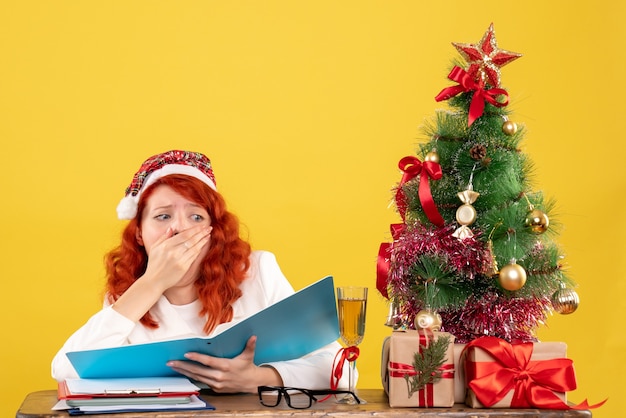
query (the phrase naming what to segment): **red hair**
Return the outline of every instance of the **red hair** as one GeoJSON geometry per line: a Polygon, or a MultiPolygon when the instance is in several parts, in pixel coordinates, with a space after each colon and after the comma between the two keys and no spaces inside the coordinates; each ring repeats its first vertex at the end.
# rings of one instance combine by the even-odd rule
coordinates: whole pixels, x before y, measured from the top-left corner
{"type": "MultiPolygon", "coordinates": [[[[145,248],[137,242],[136,233],[141,227],[141,215],[149,198],[158,185],[166,185],[185,198],[205,208],[211,218],[212,226],[210,248],[203,261],[198,278],[195,283],[200,301],[203,307],[200,314],[208,318],[203,330],[208,334],[219,324],[232,320],[233,314],[232,304],[242,295],[239,286],[243,281],[250,265],[249,257],[251,252],[250,244],[241,239],[239,233],[239,221],[235,215],[227,211],[223,197],[200,180],[186,175],[172,174],[159,179],[143,192],[138,203],[137,215],[131,220],[123,231],[121,244],[105,256],[105,263],[107,274],[107,283],[106,288],[108,300],[112,303],[120,297],[146,270],[148,258],[145,248]]],[[[158,324],[148,312],[139,321],[148,328],[158,328],[158,324]]]]}

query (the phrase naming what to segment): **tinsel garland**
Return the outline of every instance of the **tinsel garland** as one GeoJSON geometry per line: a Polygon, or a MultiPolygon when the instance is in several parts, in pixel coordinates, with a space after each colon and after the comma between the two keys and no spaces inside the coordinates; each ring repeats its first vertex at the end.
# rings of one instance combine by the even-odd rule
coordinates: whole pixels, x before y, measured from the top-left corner
{"type": "Polygon", "coordinates": [[[492,336],[501,338],[512,343],[525,342],[536,342],[536,336],[533,330],[545,322],[546,312],[550,305],[550,299],[541,297],[527,299],[507,297],[501,294],[491,292],[479,298],[473,296],[469,298],[461,309],[453,309],[441,311],[443,324],[442,329],[455,335],[457,343],[465,343],[482,336],[492,336]]]}
{"type": "Polygon", "coordinates": [[[405,324],[412,329],[414,316],[429,303],[415,296],[415,286],[422,286],[426,283],[432,286],[438,286],[437,277],[420,277],[415,274],[415,266],[424,256],[440,260],[442,271],[452,275],[455,284],[461,286],[471,286],[473,293],[459,306],[433,306],[443,318],[442,330],[454,334],[458,343],[466,343],[475,338],[486,335],[499,337],[511,342],[536,340],[532,331],[545,320],[545,313],[551,302],[544,297],[516,298],[504,293],[496,284],[490,273],[493,266],[493,257],[484,242],[480,240],[480,232],[473,237],[460,240],[451,235],[455,228],[453,225],[442,228],[425,225],[419,222],[405,224],[404,229],[391,245],[389,275],[389,295],[398,301],[400,309],[399,315],[405,324]]]}
{"type": "Polygon", "coordinates": [[[447,259],[449,269],[467,280],[471,280],[478,274],[483,274],[487,272],[492,262],[491,254],[486,250],[484,243],[478,240],[478,235],[461,241],[451,235],[456,227],[450,226],[440,228],[433,226],[427,226],[418,222],[406,224],[404,229],[398,238],[393,243],[390,260],[390,275],[389,279],[391,286],[402,293],[409,278],[411,267],[419,256],[424,254],[435,255],[447,259]]]}

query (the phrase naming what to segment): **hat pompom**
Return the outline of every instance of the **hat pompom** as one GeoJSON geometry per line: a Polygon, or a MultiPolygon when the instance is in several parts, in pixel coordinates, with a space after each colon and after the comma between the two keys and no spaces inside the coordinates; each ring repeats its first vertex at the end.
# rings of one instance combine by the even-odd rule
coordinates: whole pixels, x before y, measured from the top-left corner
{"type": "Polygon", "coordinates": [[[137,211],[137,203],[136,198],[130,196],[126,196],[121,199],[117,207],[118,219],[125,220],[129,220],[133,219],[136,215],[137,211]]]}

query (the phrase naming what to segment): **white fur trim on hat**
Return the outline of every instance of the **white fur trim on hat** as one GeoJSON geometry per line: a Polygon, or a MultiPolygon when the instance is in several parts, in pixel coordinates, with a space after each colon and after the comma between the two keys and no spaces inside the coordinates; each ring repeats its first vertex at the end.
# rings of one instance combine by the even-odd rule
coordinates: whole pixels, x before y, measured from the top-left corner
{"type": "Polygon", "coordinates": [[[141,188],[135,196],[128,195],[121,199],[117,207],[118,218],[122,220],[128,220],[132,219],[136,216],[139,199],[143,191],[157,180],[168,175],[175,174],[182,174],[197,178],[205,183],[213,190],[217,191],[215,183],[205,174],[197,168],[192,166],[180,164],[169,164],[150,173],[145,179],[141,188]]]}

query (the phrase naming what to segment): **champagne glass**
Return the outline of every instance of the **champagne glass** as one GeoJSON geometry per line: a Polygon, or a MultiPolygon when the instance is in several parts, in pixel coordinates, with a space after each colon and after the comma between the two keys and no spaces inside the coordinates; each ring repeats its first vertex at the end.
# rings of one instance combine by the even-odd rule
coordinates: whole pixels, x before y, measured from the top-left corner
{"type": "MultiPolygon", "coordinates": [[[[364,336],[366,313],[367,293],[368,287],[347,286],[337,288],[338,315],[340,335],[343,342],[347,348],[358,346],[362,341],[364,336]]],[[[349,361],[349,390],[356,394],[355,381],[355,375],[356,359],[349,361]]],[[[340,403],[353,404],[357,403],[353,396],[349,394],[338,401],[340,403]]],[[[361,404],[366,402],[361,398],[361,404]]]]}

